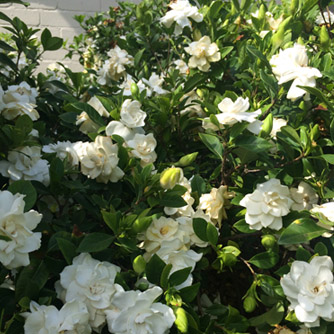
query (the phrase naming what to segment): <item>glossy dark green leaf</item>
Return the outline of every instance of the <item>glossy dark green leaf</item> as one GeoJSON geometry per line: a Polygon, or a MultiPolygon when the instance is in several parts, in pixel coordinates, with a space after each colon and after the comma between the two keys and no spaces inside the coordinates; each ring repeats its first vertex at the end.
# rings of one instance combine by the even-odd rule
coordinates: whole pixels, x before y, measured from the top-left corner
{"type": "Polygon", "coordinates": [[[248,262],[262,269],[269,269],[276,265],[277,264],[279,260],[279,256],[278,254],[274,252],[269,251],[267,252],[259,253],[253,256],[248,262]]]}
{"type": "Polygon", "coordinates": [[[207,234],[207,224],[208,224],[204,219],[200,218],[193,218],[193,228],[195,233],[200,239],[204,241],[208,241],[207,234]]]}
{"type": "Polygon", "coordinates": [[[185,287],[179,290],[180,294],[181,297],[184,302],[189,303],[193,301],[196,297],[198,293],[200,287],[200,283],[198,282],[190,286],[185,287]]]}
{"type": "Polygon", "coordinates": [[[146,274],[147,278],[151,283],[159,285],[160,281],[161,275],[166,265],[164,261],[160,259],[159,255],[154,254],[147,264],[146,267],[146,274]]]}
{"type": "Polygon", "coordinates": [[[202,141],[207,147],[207,148],[215,154],[217,158],[222,160],[223,158],[222,153],[223,155],[223,145],[215,135],[200,133],[199,136],[202,141]]]}
{"type": "Polygon", "coordinates": [[[84,238],[77,249],[77,252],[82,253],[86,252],[88,253],[99,252],[104,250],[108,248],[112,243],[114,239],[114,237],[110,235],[103,233],[97,232],[87,234],[84,238]]]}
{"type": "Polygon", "coordinates": [[[73,257],[74,258],[77,254],[75,245],[71,242],[70,241],[63,238],[56,238],[57,243],[59,248],[65,259],[68,265],[72,264],[73,257]]]}
{"type": "Polygon", "coordinates": [[[31,183],[30,181],[20,180],[12,183],[8,188],[8,189],[12,194],[16,194],[17,193],[25,195],[24,199],[25,203],[25,211],[28,211],[34,206],[37,199],[37,193],[34,187],[31,183]]]}
{"type": "Polygon", "coordinates": [[[52,51],[57,50],[62,47],[63,41],[63,39],[58,37],[52,37],[51,33],[49,29],[45,28],[42,33],[41,36],[41,40],[44,51],[52,51]]]}
{"type": "Polygon", "coordinates": [[[188,267],[177,271],[172,274],[171,275],[169,279],[169,284],[172,286],[176,286],[181,284],[185,281],[186,281],[190,274],[192,270],[192,267],[188,267]]]}

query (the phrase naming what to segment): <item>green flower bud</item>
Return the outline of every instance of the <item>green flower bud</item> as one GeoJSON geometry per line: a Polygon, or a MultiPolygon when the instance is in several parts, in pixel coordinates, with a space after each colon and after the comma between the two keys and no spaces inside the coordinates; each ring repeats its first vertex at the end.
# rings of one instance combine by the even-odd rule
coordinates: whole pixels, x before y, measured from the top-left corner
{"type": "Polygon", "coordinates": [[[262,3],[259,9],[258,16],[257,18],[259,18],[257,19],[261,21],[261,24],[263,24],[265,19],[266,13],[266,9],[264,5],[262,3]]]}
{"type": "Polygon", "coordinates": [[[260,137],[265,137],[269,135],[271,133],[273,125],[273,116],[270,112],[263,122],[263,124],[260,133],[260,137]]]}
{"type": "Polygon", "coordinates": [[[270,250],[274,248],[277,242],[276,238],[272,235],[264,235],[263,237],[262,235],[261,243],[266,250],[270,250]]]}
{"type": "Polygon", "coordinates": [[[133,261],[133,267],[134,271],[138,274],[142,274],[140,273],[144,272],[146,266],[146,262],[143,257],[142,255],[138,255],[133,261]]]}
{"type": "Polygon", "coordinates": [[[202,35],[199,29],[195,29],[193,33],[193,37],[194,41],[197,41],[201,39],[202,35]]]}
{"type": "Polygon", "coordinates": [[[136,83],[134,82],[132,82],[131,85],[131,93],[133,97],[137,97],[139,92],[139,89],[136,83]]]}
{"type": "Polygon", "coordinates": [[[320,46],[325,49],[325,50],[329,48],[331,43],[330,37],[329,37],[326,25],[322,25],[321,27],[320,34],[320,46]]]}
{"type": "Polygon", "coordinates": [[[248,313],[250,313],[254,311],[257,305],[256,299],[255,298],[251,296],[247,296],[244,300],[243,303],[244,310],[248,313]]]}
{"type": "Polygon", "coordinates": [[[194,153],[189,154],[181,158],[176,164],[178,166],[184,167],[190,165],[196,158],[198,154],[198,152],[194,152],[194,153]]]}
{"type": "Polygon", "coordinates": [[[289,11],[290,15],[294,15],[297,10],[298,10],[299,4],[299,0],[291,0],[289,11]]]}
{"type": "Polygon", "coordinates": [[[161,173],[160,178],[160,184],[162,188],[167,189],[171,189],[179,182],[180,182],[183,177],[183,172],[181,168],[177,168],[174,167],[166,169],[161,173]]]}

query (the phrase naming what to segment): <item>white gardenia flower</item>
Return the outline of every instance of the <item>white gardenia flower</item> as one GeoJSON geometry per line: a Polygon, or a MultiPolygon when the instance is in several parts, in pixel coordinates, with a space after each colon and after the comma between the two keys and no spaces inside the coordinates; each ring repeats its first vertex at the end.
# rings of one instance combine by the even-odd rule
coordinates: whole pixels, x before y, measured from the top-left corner
{"type": "MultiPolygon", "coordinates": [[[[41,150],[46,153],[56,153],[56,156],[63,161],[66,159],[72,167],[80,165],[79,164],[79,158],[76,151],[75,146],[78,143],[72,143],[69,141],[61,142],[59,141],[55,144],[44,145],[41,150]]],[[[81,143],[82,145],[82,142],[78,142],[81,143]]]]}
{"type": "Polygon", "coordinates": [[[160,19],[160,22],[164,24],[168,29],[175,21],[176,23],[174,31],[175,35],[179,35],[183,32],[183,28],[187,26],[191,28],[191,23],[188,18],[192,19],[196,22],[202,22],[204,16],[198,12],[198,8],[190,4],[188,0],[177,0],[169,4],[170,9],[165,16],[160,19]]]}
{"type": "Polygon", "coordinates": [[[132,148],[130,154],[135,157],[141,159],[141,166],[145,166],[156,161],[157,155],[155,151],[155,150],[157,143],[152,133],[147,134],[149,135],[141,134],[137,134],[139,133],[135,134],[133,138],[127,141],[126,143],[128,147],[132,148]]]}
{"type": "Polygon", "coordinates": [[[234,195],[234,193],[228,191],[227,186],[221,186],[218,188],[212,188],[209,194],[202,194],[199,200],[199,204],[197,209],[204,210],[206,214],[210,217],[210,220],[216,223],[221,226],[221,220],[227,218],[226,212],[224,207],[229,206],[229,201],[234,195]]]}
{"type": "MultiPolygon", "coordinates": [[[[80,125],[79,131],[80,131],[85,134],[87,134],[93,132],[97,132],[100,127],[100,126],[93,121],[91,119],[88,114],[84,111],[77,116],[76,125],[80,125]]],[[[110,116],[108,112],[104,107],[100,101],[96,96],[93,96],[87,103],[91,106],[98,112],[100,116],[104,117],[108,117],[110,116]]]]}
{"type": "Polygon", "coordinates": [[[111,49],[108,53],[109,59],[105,62],[103,66],[98,72],[98,78],[97,82],[102,85],[109,84],[111,79],[117,81],[125,75],[126,67],[124,66],[129,65],[127,66],[133,65],[133,57],[128,54],[126,50],[120,49],[120,47],[116,45],[114,49],[111,49]]]}
{"type": "Polygon", "coordinates": [[[191,91],[185,95],[179,100],[182,101],[186,98],[185,108],[181,111],[181,115],[182,114],[188,113],[189,117],[203,117],[205,116],[205,112],[203,110],[201,106],[198,102],[195,102],[195,100],[200,100],[200,98],[195,91],[191,91]]]}
{"type": "Polygon", "coordinates": [[[329,222],[334,224],[334,202],[329,202],[319,205],[313,205],[313,208],[309,211],[313,214],[315,214],[318,216],[322,219],[329,222]]]}
{"type": "Polygon", "coordinates": [[[148,80],[144,78],[142,78],[142,80],[150,90],[147,91],[154,92],[159,95],[165,94],[169,92],[168,91],[163,89],[162,86],[164,82],[164,79],[162,75],[160,76],[159,76],[154,72],[153,72],[148,80]]]}
{"type": "Polygon", "coordinates": [[[108,183],[109,181],[113,182],[117,182],[123,177],[124,173],[117,165],[119,160],[118,155],[118,148],[117,144],[113,144],[111,138],[102,136],[96,136],[94,143],[84,143],[76,148],[80,161],[81,168],[81,172],[88,177],[92,179],[96,179],[97,182],[108,183]]]}
{"type": "Polygon", "coordinates": [[[250,225],[250,229],[259,230],[264,227],[268,227],[275,230],[280,230],[282,227],[282,217],[288,214],[293,203],[292,198],[291,200],[289,190],[287,186],[281,185],[280,180],[273,178],[266,182],[258,185],[253,193],[247,195],[240,201],[240,205],[246,207],[246,213],[245,217],[246,223],[250,225]]]}
{"type": "Polygon", "coordinates": [[[320,317],[327,321],[334,321],[334,298],[333,263],[329,256],[315,256],[310,263],[302,261],[295,261],[293,262],[289,273],[283,276],[280,283],[287,298],[291,304],[290,309],[294,310],[297,318],[301,322],[307,327],[316,327],[320,325],[320,317]]]}
{"type": "Polygon", "coordinates": [[[111,304],[113,296],[116,291],[114,281],[117,273],[120,272],[120,268],[108,262],[101,262],[92,258],[89,253],[83,253],[73,259],[73,264],[64,268],[64,269],[60,275],[60,281],[57,282],[55,286],[58,297],[64,302],[69,302],[74,300],[83,302],[87,307],[89,315],[89,324],[93,329],[98,331],[104,325],[106,321],[104,312],[111,307],[111,304]]]}
{"type": "Polygon", "coordinates": [[[273,122],[272,129],[270,134],[275,140],[277,134],[280,130],[280,129],[288,124],[287,121],[281,118],[277,118],[275,117],[273,118],[273,122]]]}
{"type": "Polygon", "coordinates": [[[167,218],[163,216],[157,219],[155,218],[145,232],[138,236],[138,239],[144,241],[142,247],[147,252],[154,254],[161,246],[164,241],[171,241],[176,239],[183,240],[183,235],[179,229],[179,222],[171,218],[167,218]]]}
{"type": "Polygon", "coordinates": [[[164,334],[168,333],[174,322],[175,318],[173,311],[171,308],[161,303],[154,301],[164,292],[161,288],[156,286],[143,292],[137,291],[125,291],[121,286],[117,285],[117,292],[114,296],[112,301],[113,309],[105,311],[107,319],[109,332],[116,334],[146,334],[144,333],[164,334]]]}
{"type": "Polygon", "coordinates": [[[30,304],[30,312],[26,312],[21,315],[25,318],[24,331],[25,334],[64,334],[62,333],[71,334],[91,334],[91,328],[88,323],[89,317],[87,308],[83,302],[73,300],[73,301],[66,303],[59,311],[55,306],[51,305],[50,306],[40,305],[33,301],[30,304]]]}
{"type": "Polygon", "coordinates": [[[119,85],[119,88],[123,90],[123,96],[130,96],[132,95],[131,88],[132,83],[136,83],[137,87],[138,87],[139,92],[141,92],[146,89],[146,96],[149,97],[150,97],[152,93],[150,89],[147,89],[142,80],[139,80],[137,83],[134,80],[132,76],[128,74],[126,74],[126,78],[125,76],[123,83],[119,85]]]}
{"type": "Polygon", "coordinates": [[[180,59],[176,60],[174,62],[175,66],[176,64],[176,69],[180,71],[178,72],[181,74],[188,74],[189,72],[189,68],[187,64],[184,60],[180,59]]]}
{"type": "Polygon", "coordinates": [[[107,126],[105,131],[107,136],[117,135],[122,137],[125,141],[126,142],[133,139],[136,134],[145,134],[144,130],[140,127],[134,128],[130,128],[123,124],[122,122],[118,121],[111,121],[107,126]]]}
{"type": "Polygon", "coordinates": [[[323,12],[323,16],[320,12],[316,18],[315,23],[319,25],[326,24],[333,24],[334,22],[334,15],[331,11],[327,10],[323,12]]]}
{"type": "MultiPolygon", "coordinates": [[[[293,80],[287,95],[287,98],[294,101],[306,94],[306,91],[296,86],[301,86],[316,87],[316,78],[322,77],[321,72],[317,69],[308,66],[308,58],[305,46],[295,43],[293,47],[284,50],[280,50],[279,54],[272,56],[270,62],[274,74],[278,80],[278,84],[282,84],[293,80]]],[[[304,99],[309,99],[309,94],[307,94],[304,99]]]]}
{"type": "Polygon", "coordinates": [[[0,112],[6,120],[12,120],[22,115],[28,115],[35,122],[39,117],[39,113],[35,110],[36,104],[36,98],[38,94],[36,89],[31,87],[25,82],[21,82],[20,85],[13,85],[8,87],[7,91],[0,90],[0,97],[1,101],[0,106],[0,112]]]}
{"type": "Polygon", "coordinates": [[[128,99],[123,102],[120,113],[121,118],[121,122],[129,128],[133,128],[142,127],[145,125],[145,121],[144,121],[147,115],[144,111],[139,108],[141,108],[141,104],[140,102],[135,100],[128,99]]]}
{"type": "Polygon", "coordinates": [[[22,180],[33,180],[38,181],[42,183],[47,186],[50,182],[49,173],[49,165],[47,160],[41,159],[41,148],[37,146],[28,146],[24,147],[20,147],[15,149],[15,151],[9,151],[8,156],[8,161],[0,161],[0,173],[4,176],[9,178],[13,181],[22,180]]]}
{"type": "Polygon", "coordinates": [[[0,236],[7,237],[11,240],[0,240],[0,261],[6,268],[11,269],[29,265],[30,264],[29,253],[39,249],[41,244],[41,232],[32,232],[40,222],[42,218],[41,214],[34,210],[30,210],[29,212],[24,212],[24,208],[25,204],[24,199],[25,195],[17,194],[13,195],[10,191],[0,191],[0,236]]]}
{"type": "Polygon", "coordinates": [[[197,68],[204,72],[208,72],[210,68],[210,62],[217,62],[221,59],[221,55],[218,47],[216,43],[211,43],[210,37],[204,35],[200,40],[193,42],[187,47],[184,48],[186,52],[191,55],[188,65],[191,68],[197,68]]]}
{"type": "Polygon", "coordinates": [[[291,188],[290,191],[291,197],[295,203],[292,204],[291,209],[294,210],[298,211],[305,210],[310,210],[314,204],[318,203],[318,196],[314,189],[308,184],[303,181],[301,181],[297,188],[291,188]]]}

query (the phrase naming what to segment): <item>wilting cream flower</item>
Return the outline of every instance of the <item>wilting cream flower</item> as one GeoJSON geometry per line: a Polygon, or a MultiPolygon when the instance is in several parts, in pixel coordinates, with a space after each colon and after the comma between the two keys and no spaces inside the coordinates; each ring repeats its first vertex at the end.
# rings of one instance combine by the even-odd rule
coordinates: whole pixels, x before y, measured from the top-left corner
{"type": "MultiPolygon", "coordinates": [[[[76,125],[80,125],[79,131],[83,132],[83,133],[87,134],[91,132],[95,132],[101,127],[93,121],[91,119],[88,114],[84,111],[77,116],[76,125]]],[[[100,101],[96,96],[93,96],[87,103],[91,106],[98,112],[100,116],[106,117],[110,116],[108,112],[100,101]]]]}
{"type": "Polygon", "coordinates": [[[323,220],[333,224],[331,225],[334,225],[334,202],[330,202],[319,205],[313,205],[313,208],[309,211],[313,214],[314,214],[322,220],[323,220]]]}
{"type": "Polygon", "coordinates": [[[0,100],[1,98],[0,107],[0,112],[6,120],[12,120],[22,115],[27,115],[34,121],[39,118],[39,113],[35,110],[36,104],[36,98],[38,94],[36,89],[31,87],[25,82],[21,82],[20,85],[13,85],[8,87],[7,91],[4,92],[1,87],[0,92],[0,100]]]}
{"type": "Polygon", "coordinates": [[[63,161],[66,159],[71,166],[75,166],[79,165],[79,158],[75,149],[75,145],[82,144],[82,142],[75,143],[71,143],[70,141],[61,142],[59,141],[55,144],[44,145],[41,150],[46,153],[56,153],[56,156],[63,161]]]}
{"type": "Polygon", "coordinates": [[[149,164],[155,162],[157,155],[155,151],[155,150],[157,143],[152,133],[147,134],[149,135],[139,134],[135,134],[133,138],[127,141],[126,143],[128,147],[133,148],[130,152],[131,155],[140,159],[141,159],[141,165],[144,166],[149,164]]]}
{"type": "Polygon", "coordinates": [[[91,329],[88,323],[89,316],[86,305],[79,301],[73,301],[66,303],[59,311],[55,306],[51,305],[50,306],[40,305],[33,301],[30,304],[30,312],[26,312],[21,315],[25,318],[24,331],[25,334],[60,334],[64,333],[69,334],[91,334],[91,329]]]}
{"type": "Polygon", "coordinates": [[[17,268],[21,266],[26,266],[30,264],[29,253],[39,249],[41,244],[41,232],[32,232],[41,221],[42,217],[37,211],[31,210],[28,212],[24,212],[24,208],[25,204],[24,199],[25,195],[17,194],[13,195],[10,191],[0,191],[0,236],[7,238],[9,240],[0,239],[0,261],[6,268],[10,269],[17,268]]]}
{"type": "Polygon", "coordinates": [[[55,285],[58,297],[64,302],[68,302],[74,300],[83,302],[87,307],[89,315],[89,323],[94,330],[100,329],[105,323],[105,311],[111,307],[112,297],[116,291],[114,281],[117,273],[120,272],[120,268],[108,262],[101,262],[92,258],[89,253],[83,253],[73,259],[73,264],[64,268],[60,275],[60,280],[55,285]]]}
{"type": "Polygon", "coordinates": [[[121,286],[117,285],[117,292],[114,296],[112,301],[113,309],[105,311],[107,319],[109,332],[116,334],[142,334],[146,333],[163,334],[167,333],[172,326],[175,320],[173,310],[169,307],[161,303],[154,301],[164,292],[161,288],[156,286],[143,292],[137,291],[125,291],[121,286]]]}
{"type": "Polygon", "coordinates": [[[118,81],[121,77],[125,76],[125,72],[126,70],[125,66],[128,65],[128,66],[133,65],[133,57],[126,52],[128,51],[118,48],[120,47],[116,45],[114,49],[111,49],[108,53],[109,59],[104,63],[103,67],[99,69],[98,73],[98,78],[97,82],[102,85],[108,84],[112,80],[118,81]]]}
{"type": "Polygon", "coordinates": [[[118,155],[118,148],[117,144],[113,144],[111,138],[102,136],[96,136],[94,143],[82,143],[82,145],[77,147],[77,151],[80,161],[81,168],[81,172],[88,177],[92,179],[96,179],[97,182],[108,183],[109,181],[116,182],[123,177],[124,173],[117,165],[119,160],[118,155]]]}
{"type": "Polygon", "coordinates": [[[280,50],[279,54],[272,56],[270,62],[274,74],[278,80],[278,84],[282,84],[293,80],[287,95],[287,98],[293,101],[301,97],[306,93],[305,99],[309,99],[309,95],[301,88],[296,86],[301,86],[316,87],[316,78],[322,77],[321,72],[317,69],[308,66],[308,58],[305,46],[295,43],[293,47],[284,50],[280,50]]]}
{"type": "Polygon", "coordinates": [[[199,204],[197,208],[205,211],[205,213],[209,216],[211,220],[221,226],[221,220],[227,218],[225,207],[229,205],[229,201],[234,195],[234,193],[228,191],[227,186],[221,186],[218,188],[212,188],[209,194],[202,194],[199,200],[199,204]]]}
{"type": "Polygon", "coordinates": [[[181,74],[188,74],[189,70],[189,68],[187,64],[184,60],[180,59],[176,60],[174,62],[175,66],[176,64],[176,69],[180,71],[178,72],[181,74]]]}
{"type": "Polygon", "coordinates": [[[288,187],[280,184],[280,180],[274,178],[262,184],[258,184],[256,190],[252,193],[247,195],[240,201],[240,205],[246,207],[246,213],[245,217],[246,223],[250,225],[250,229],[260,230],[263,227],[269,227],[275,230],[280,230],[282,227],[282,217],[286,215],[290,212],[291,205],[293,204],[288,187]]]}
{"type": "Polygon", "coordinates": [[[164,24],[168,29],[175,21],[176,23],[174,31],[175,35],[180,35],[185,27],[187,26],[191,28],[191,23],[188,18],[192,19],[196,22],[201,22],[203,19],[203,15],[198,12],[198,8],[190,4],[188,0],[177,0],[169,4],[170,9],[165,16],[160,19],[160,22],[164,24]]]}
{"type": "Polygon", "coordinates": [[[9,178],[14,181],[21,180],[33,180],[41,182],[46,186],[50,183],[49,172],[49,165],[47,160],[41,159],[41,148],[37,146],[28,146],[24,147],[20,147],[13,151],[9,151],[8,156],[8,161],[0,161],[0,173],[4,176],[9,178]]]}
{"type": "Polygon", "coordinates": [[[184,48],[186,52],[192,56],[189,60],[188,65],[191,68],[197,68],[204,72],[208,72],[210,68],[210,62],[216,62],[220,60],[221,56],[219,49],[216,43],[211,43],[210,37],[204,35],[200,40],[193,42],[187,47],[184,48]]]}
{"type": "Polygon", "coordinates": [[[145,121],[144,121],[147,115],[144,111],[139,108],[141,108],[141,104],[140,102],[135,100],[128,99],[123,102],[120,113],[121,118],[121,122],[129,128],[133,128],[142,127],[145,125],[145,121]]]}
{"type": "Polygon", "coordinates": [[[301,181],[297,188],[291,188],[290,191],[291,197],[295,203],[292,204],[291,209],[294,210],[298,211],[305,210],[310,210],[314,204],[318,203],[318,196],[314,189],[308,184],[303,181],[301,181]]]}
{"type": "Polygon", "coordinates": [[[329,256],[315,256],[310,263],[299,261],[293,261],[290,272],[282,277],[281,283],[284,293],[291,304],[290,309],[294,310],[297,318],[301,322],[307,327],[315,327],[320,325],[320,317],[327,321],[334,321],[334,286],[332,270],[333,270],[333,262],[329,256]]]}

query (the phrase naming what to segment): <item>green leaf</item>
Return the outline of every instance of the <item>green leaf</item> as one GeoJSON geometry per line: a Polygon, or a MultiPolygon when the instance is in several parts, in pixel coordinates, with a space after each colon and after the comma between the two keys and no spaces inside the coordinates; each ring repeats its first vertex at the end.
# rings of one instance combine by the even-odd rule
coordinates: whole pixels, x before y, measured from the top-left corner
{"type": "Polygon", "coordinates": [[[243,233],[254,233],[255,231],[256,230],[252,230],[249,228],[249,224],[246,223],[245,219],[242,219],[240,220],[233,225],[234,229],[235,228],[239,231],[243,233]]]}
{"type": "Polygon", "coordinates": [[[330,164],[334,164],[334,154],[324,154],[320,156],[322,158],[330,164]]]}
{"type": "Polygon", "coordinates": [[[51,33],[49,29],[45,28],[42,33],[41,36],[41,40],[44,51],[52,51],[57,50],[62,47],[63,41],[63,39],[58,37],[52,37],[51,33]]]}
{"type": "Polygon", "coordinates": [[[187,93],[192,90],[197,86],[202,83],[206,80],[206,76],[200,73],[196,73],[188,79],[184,86],[184,92],[187,93]]]}
{"type": "Polygon", "coordinates": [[[79,114],[79,112],[66,112],[64,113],[59,115],[59,118],[66,123],[74,124],[76,122],[77,118],[77,117],[79,114]]]}
{"type": "Polygon", "coordinates": [[[164,192],[160,201],[160,205],[167,207],[177,208],[182,207],[187,205],[187,203],[181,196],[176,194],[172,192],[164,192]]]}
{"type": "Polygon", "coordinates": [[[211,151],[221,160],[223,159],[223,155],[222,157],[223,151],[223,146],[217,137],[213,135],[203,133],[199,133],[199,136],[202,141],[208,148],[211,151]]]}
{"type": "Polygon", "coordinates": [[[278,302],[274,307],[267,312],[259,316],[250,319],[250,322],[252,326],[258,326],[262,324],[266,323],[272,326],[273,326],[278,323],[280,323],[283,318],[284,314],[284,307],[282,303],[283,302],[278,302]]]}
{"type": "Polygon", "coordinates": [[[100,126],[105,126],[104,120],[96,110],[91,106],[87,103],[81,102],[78,102],[73,104],[73,106],[79,110],[84,111],[88,114],[89,117],[92,121],[100,126]]]}
{"type": "Polygon", "coordinates": [[[262,138],[257,137],[248,135],[242,135],[244,136],[237,137],[235,140],[235,145],[246,150],[256,153],[264,153],[271,148],[272,148],[272,144],[266,140],[262,138]]]}
{"type": "Polygon", "coordinates": [[[201,196],[204,192],[205,194],[206,189],[206,185],[204,180],[201,176],[197,175],[196,175],[192,178],[191,183],[191,188],[193,192],[196,192],[197,190],[198,196],[201,196]]]}
{"type": "Polygon", "coordinates": [[[272,99],[277,95],[278,91],[278,84],[276,79],[273,75],[269,75],[262,69],[260,69],[260,77],[264,85],[264,87],[271,97],[272,99]]]}
{"type": "Polygon", "coordinates": [[[149,217],[143,217],[136,219],[132,226],[133,229],[135,233],[139,233],[147,230],[147,229],[150,225],[152,221],[153,217],[151,216],[149,217]]]}
{"type": "Polygon", "coordinates": [[[137,68],[138,68],[139,65],[140,67],[140,61],[145,51],[145,48],[143,48],[143,49],[137,52],[134,58],[134,67],[137,68]]]}
{"type": "Polygon", "coordinates": [[[97,232],[87,234],[84,238],[77,249],[77,252],[82,253],[86,252],[88,253],[95,252],[99,252],[108,248],[112,243],[114,239],[114,237],[110,235],[103,233],[97,232]]]}
{"type": "Polygon", "coordinates": [[[55,183],[60,182],[62,178],[64,175],[64,167],[63,162],[57,157],[52,160],[49,171],[50,173],[50,177],[51,183],[55,183]]]}
{"type": "Polygon", "coordinates": [[[185,281],[186,281],[190,274],[192,270],[192,267],[189,267],[182,269],[175,272],[170,276],[169,280],[169,284],[172,286],[176,286],[181,284],[185,281]]]}
{"type": "Polygon", "coordinates": [[[37,193],[34,187],[31,183],[30,181],[20,180],[12,183],[8,188],[8,189],[12,194],[16,194],[17,193],[25,195],[24,199],[25,203],[25,211],[29,210],[34,206],[37,199],[37,193]]]}
{"type": "Polygon", "coordinates": [[[271,268],[277,264],[279,260],[279,256],[277,253],[269,251],[270,252],[265,252],[257,254],[251,258],[248,262],[262,269],[267,269],[271,268]]]}
{"type": "Polygon", "coordinates": [[[334,111],[334,107],[333,106],[319,89],[314,87],[302,86],[296,86],[303,89],[311,94],[316,96],[319,100],[325,104],[329,110],[333,112],[334,111]]]}
{"type": "Polygon", "coordinates": [[[160,285],[163,289],[167,289],[168,285],[168,278],[170,273],[172,269],[172,264],[167,264],[164,268],[161,274],[160,281],[160,285]]]}
{"type": "Polygon", "coordinates": [[[4,65],[8,66],[13,70],[16,72],[18,70],[16,65],[12,60],[12,59],[5,54],[4,53],[0,53],[0,63],[4,64],[4,65]]]}
{"type": "Polygon", "coordinates": [[[0,48],[7,51],[16,51],[13,47],[3,41],[0,41],[0,48]]]}
{"type": "Polygon", "coordinates": [[[154,254],[146,266],[146,275],[149,282],[159,285],[160,281],[161,275],[166,265],[164,261],[160,259],[159,255],[154,254]]]}
{"type": "Polygon", "coordinates": [[[271,65],[270,65],[268,60],[267,59],[260,51],[256,49],[253,45],[247,44],[246,47],[247,52],[253,56],[253,59],[259,59],[264,66],[267,67],[268,70],[271,74],[272,70],[271,65]]]}
{"type": "Polygon", "coordinates": [[[200,283],[199,282],[197,283],[192,285],[181,289],[179,291],[181,297],[184,302],[189,303],[193,301],[196,297],[198,293],[200,287],[200,283]]]}
{"type": "Polygon", "coordinates": [[[317,237],[321,236],[324,232],[329,231],[317,225],[315,221],[309,218],[302,218],[295,221],[288,226],[283,232],[278,240],[278,244],[283,245],[295,244],[304,243],[317,237]]]}
{"type": "Polygon", "coordinates": [[[221,60],[222,59],[228,55],[234,48],[233,46],[226,46],[228,47],[224,47],[220,49],[221,56],[221,60]]]}
{"type": "Polygon", "coordinates": [[[216,228],[213,224],[209,223],[207,223],[206,232],[207,238],[209,242],[213,245],[216,245],[218,241],[218,236],[219,236],[218,232],[216,228]]]}
{"type": "Polygon", "coordinates": [[[208,224],[204,219],[200,218],[193,218],[193,228],[195,233],[200,239],[204,241],[208,241],[207,234],[207,224],[208,224]]]}
{"type": "Polygon", "coordinates": [[[310,259],[312,255],[312,254],[301,246],[299,246],[296,252],[296,260],[301,261],[303,261],[308,262],[310,259]]]}
{"type": "Polygon", "coordinates": [[[12,24],[12,20],[5,14],[1,12],[0,13],[0,19],[8,22],[12,24]]]}
{"type": "Polygon", "coordinates": [[[19,0],[0,0],[0,4],[9,3],[15,3],[23,5],[26,7],[30,5],[29,2],[27,2],[19,0]]]}
{"type": "Polygon", "coordinates": [[[326,246],[323,242],[319,242],[315,245],[314,249],[315,253],[317,253],[320,255],[318,256],[323,256],[328,255],[328,250],[326,246]]]}
{"type": "Polygon", "coordinates": [[[72,264],[72,262],[73,258],[77,255],[76,253],[76,249],[75,245],[71,242],[63,238],[56,238],[57,243],[59,248],[63,255],[68,265],[72,264]]]}

